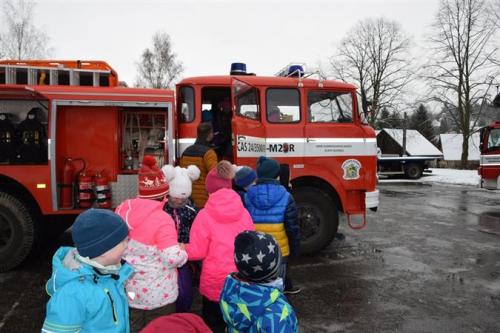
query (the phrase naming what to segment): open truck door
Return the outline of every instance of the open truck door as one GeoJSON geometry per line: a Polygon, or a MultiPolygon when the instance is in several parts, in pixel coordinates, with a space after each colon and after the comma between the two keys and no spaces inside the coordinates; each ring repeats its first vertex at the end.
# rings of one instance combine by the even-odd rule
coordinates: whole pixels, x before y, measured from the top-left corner
{"type": "Polygon", "coordinates": [[[232,139],[234,162],[239,165],[247,165],[255,168],[257,158],[266,154],[266,140],[265,129],[261,120],[261,103],[258,89],[240,79],[233,77],[231,81],[232,111],[233,111],[232,126],[232,139]]]}

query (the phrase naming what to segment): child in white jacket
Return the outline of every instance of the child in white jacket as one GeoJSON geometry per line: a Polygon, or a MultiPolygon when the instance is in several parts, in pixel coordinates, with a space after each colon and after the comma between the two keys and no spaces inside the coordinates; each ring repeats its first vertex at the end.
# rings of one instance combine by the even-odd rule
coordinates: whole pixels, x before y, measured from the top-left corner
{"type": "Polygon", "coordinates": [[[163,199],[168,192],[168,186],[161,171],[156,165],[156,161],[146,156],[139,174],[139,198],[127,200],[117,207],[116,211],[125,221],[129,228],[129,242],[123,258],[135,269],[135,274],[127,281],[126,288],[129,298],[131,325],[132,332],[138,331],[154,318],[175,312],[175,302],[178,295],[177,268],[185,264],[187,260],[187,252],[178,245],[176,228],[172,219],[163,209],[163,199]]]}

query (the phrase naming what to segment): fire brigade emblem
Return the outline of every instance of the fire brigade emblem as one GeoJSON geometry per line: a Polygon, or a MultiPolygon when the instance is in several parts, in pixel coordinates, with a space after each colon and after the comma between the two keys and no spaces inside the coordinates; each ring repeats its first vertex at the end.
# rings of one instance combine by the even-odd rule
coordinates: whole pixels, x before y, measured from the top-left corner
{"type": "Polygon", "coordinates": [[[346,180],[352,180],[359,179],[359,172],[361,167],[361,163],[358,160],[354,159],[351,159],[344,161],[342,165],[342,168],[344,172],[342,177],[346,180]]]}

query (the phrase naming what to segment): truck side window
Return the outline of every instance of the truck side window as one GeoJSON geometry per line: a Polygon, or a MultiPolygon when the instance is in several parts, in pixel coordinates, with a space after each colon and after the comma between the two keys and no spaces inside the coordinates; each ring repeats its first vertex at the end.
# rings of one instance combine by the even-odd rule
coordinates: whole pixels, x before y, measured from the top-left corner
{"type": "Polygon", "coordinates": [[[193,121],[195,116],[194,107],[194,89],[187,86],[180,89],[180,97],[179,102],[177,108],[178,108],[177,113],[179,122],[184,123],[188,123],[193,121]]]}
{"type": "Polygon", "coordinates": [[[500,148],[500,129],[495,128],[490,130],[488,141],[488,149],[494,148],[500,148]]]}
{"type": "Polygon", "coordinates": [[[44,106],[39,108],[38,103],[12,100],[13,101],[3,101],[0,105],[0,164],[46,164],[48,159],[48,144],[47,123],[48,115],[46,103],[39,103],[44,106]]]}
{"type": "Polygon", "coordinates": [[[315,90],[308,93],[308,112],[309,122],[318,123],[352,123],[352,113],[353,107],[352,94],[349,92],[340,92],[315,90]]]}
{"type": "Polygon", "coordinates": [[[260,109],[258,97],[258,90],[255,88],[245,84],[245,83],[239,81],[234,84],[234,90],[236,105],[236,114],[241,116],[255,120],[260,120],[260,109]]]}
{"type": "Polygon", "coordinates": [[[300,92],[296,89],[269,88],[266,93],[267,117],[268,122],[273,123],[292,123],[300,121],[300,92]]]}

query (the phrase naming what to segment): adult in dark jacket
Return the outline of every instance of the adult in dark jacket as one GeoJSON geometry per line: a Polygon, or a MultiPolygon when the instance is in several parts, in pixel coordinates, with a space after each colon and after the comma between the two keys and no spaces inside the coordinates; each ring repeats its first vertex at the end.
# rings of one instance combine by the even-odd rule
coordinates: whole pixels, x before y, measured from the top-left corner
{"type": "Polygon", "coordinates": [[[207,173],[216,166],[218,161],[216,152],[211,148],[210,143],[213,138],[213,131],[212,126],[209,122],[199,123],[197,130],[197,138],[194,144],[190,146],[184,151],[180,160],[180,166],[186,168],[190,165],[194,165],[198,167],[200,171],[200,176],[197,181],[193,181],[192,198],[197,208],[203,208],[208,198],[208,195],[205,186],[205,181],[207,173]]]}
{"type": "Polygon", "coordinates": [[[256,185],[250,187],[245,197],[245,205],[252,217],[257,231],[265,232],[272,235],[277,241],[281,249],[283,257],[282,269],[283,271],[282,277],[285,278],[287,269],[289,256],[297,256],[299,251],[300,237],[300,231],[298,223],[298,214],[295,202],[292,196],[283,185],[282,186],[277,178],[280,172],[280,166],[277,161],[261,156],[257,163],[257,180],[256,185]]]}

